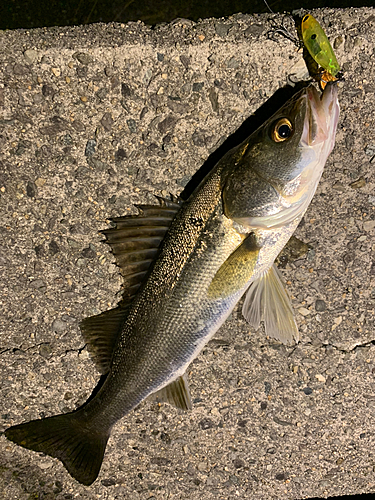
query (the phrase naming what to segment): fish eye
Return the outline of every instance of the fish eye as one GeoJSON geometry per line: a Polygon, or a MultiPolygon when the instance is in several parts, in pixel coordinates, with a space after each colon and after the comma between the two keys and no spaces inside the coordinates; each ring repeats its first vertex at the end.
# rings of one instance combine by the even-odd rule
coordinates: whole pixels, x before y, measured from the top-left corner
{"type": "Polygon", "coordinates": [[[277,143],[285,141],[289,139],[292,135],[293,131],[293,127],[290,121],[286,118],[280,118],[274,125],[272,129],[271,136],[272,140],[277,143]]]}
{"type": "Polygon", "coordinates": [[[317,36],[316,34],[312,34],[311,37],[312,40],[314,40],[318,37],[317,36]]]}

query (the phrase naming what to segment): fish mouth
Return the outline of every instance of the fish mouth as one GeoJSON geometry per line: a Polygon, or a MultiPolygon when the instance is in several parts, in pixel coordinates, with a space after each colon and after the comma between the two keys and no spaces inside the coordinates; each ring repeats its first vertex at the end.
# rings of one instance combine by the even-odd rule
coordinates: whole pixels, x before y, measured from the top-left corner
{"type": "Polygon", "coordinates": [[[286,196],[285,199],[290,203],[295,205],[295,209],[304,212],[307,208],[314,194],[327,159],[333,148],[335,143],[335,137],[339,116],[338,90],[336,83],[328,84],[321,95],[313,85],[306,89],[306,111],[303,130],[300,142],[300,147],[302,155],[304,167],[299,177],[294,181],[298,187],[292,196],[286,196]]]}
{"type": "Polygon", "coordinates": [[[271,176],[265,178],[261,169],[256,170],[256,176],[259,172],[261,180],[267,182],[279,196],[278,200],[265,206],[263,214],[245,215],[241,217],[231,217],[238,223],[248,228],[265,230],[283,227],[301,217],[306,210],[315,192],[327,159],[334,146],[336,130],[339,117],[339,109],[337,85],[333,83],[326,86],[321,95],[312,84],[304,88],[294,96],[293,100],[290,104],[293,110],[290,114],[296,123],[299,135],[294,147],[298,148],[296,155],[292,154],[289,164],[291,181],[283,182],[271,176]]]}
{"type": "Polygon", "coordinates": [[[303,132],[301,138],[302,145],[314,147],[321,143],[325,143],[331,145],[330,149],[326,153],[328,157],[334,145],[334,138],[339,116],[339,110],[337,94],[337,84],[333,83],[326,86],[322,94],[319,93],[313,85],[306,89],[307,101],[307,111],[305,117],[303,132]]]}
{"type": "Polygon", "coordinates": [[[306,111],[304,119],[303,130],[299,146],[301,153],[300,165],[302,173],[284,187],[282,197],[286,207],[276,215],[267,220],[268,227],[279,227],[291,222],[297,217],[305,212],[315,192],[327,159],[334,146],[336,130],[339,117],[339,109],[337,85],[333,83],[326,86],[321,95],[313,85],[306,88],[306,93],[302,95],[302,99],[306,99],[306,111]]]}

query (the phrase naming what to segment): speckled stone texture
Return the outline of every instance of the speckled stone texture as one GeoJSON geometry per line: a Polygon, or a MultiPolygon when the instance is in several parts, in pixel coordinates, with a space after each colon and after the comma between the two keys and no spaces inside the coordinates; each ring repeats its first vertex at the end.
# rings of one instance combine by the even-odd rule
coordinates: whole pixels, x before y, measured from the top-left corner
{"type": "MultiPolygon", "coordinates": [[[[287,81],[302,56],[288,40],[280,38],[277,43],[266,38],[270,16],[236,15],[227,19],[210,19],[197,23],[182,19],[153,29],[137,23],[0,32],[0,305],[0,368],[1,372],[0,429],[34,418],[73,410],[89,396],[98,378],[78,329],[80,319],[114,306],[120,297],[121,279],[114,260],[98,231],[107,227],[106,218],[131,213],[135,203],[153,202],[155,195],[179,194],[191,177],[232,133],[287,81]]],[[[375,491],[375,383],[375,342],[374,319],[375,295],[375,142],[374,138],[375,10],[361,9],[313,11],[330,37],[346,75],[340,90],[341,116],[336,143],[315,197],[296,234],[306,249],[280,261],[295,306],[302,339],[296,348],[287,348],[249,329],[238,308],[190,367],[189,378],[195,407],[186,415],[171,407],[147,401],[117,424],[110,440],[99,478],[89,489],[73,481],[59,461],[15,446],[0,435],[0,497],[6,499],[214,499],[298,499],[375,491]]]]}

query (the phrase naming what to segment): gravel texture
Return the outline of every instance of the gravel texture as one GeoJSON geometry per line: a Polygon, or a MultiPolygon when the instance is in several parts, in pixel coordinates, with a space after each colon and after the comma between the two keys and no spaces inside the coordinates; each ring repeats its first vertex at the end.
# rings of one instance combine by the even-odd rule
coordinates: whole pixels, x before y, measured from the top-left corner
{"type": "MultiPolygon", "coordinates": [[[[0,285],[1,289],[0,346],[0,430],[22,421],[72,410],[84,402],[99,379],[77,328],[81,319],[114,306],[120,297],[121,277],[98,231],[107,227],[107,218],[133,212],[135,203],[153,202],[155,195],[179,194],[202,164],[208,165],[228,137],[252,123],[253,113],[285,83],[302,56],[287,39],[267,40],[269,15],[250,16],[239,14],[226,19],[210,19],[195,23],[183,19],[151,29],[140,23],[0,32],[0,285]]],[[[298,499],[375,491],[375,395],[374,388],[375,356],[374,310],[375,306],[375,141],[374,136],[375,10],[361,9],[313,11],[331,38],[346,75],[340,90],[341,115],[336,146],[329,159],[315,198],[296,233],[296,241],[279,263],[291,292],[302,339],[298,346],[290,349],[264,337],[263,331],[251,332],[238,308],[191,366],[188,374],[195,408],[186,415],[171,407],[147,401],[116,425],[98,479],[89,489],[73,481],[59,461],[15,446],[0,435],[0,496],[5,499],[197,499],[298,499]]]]}

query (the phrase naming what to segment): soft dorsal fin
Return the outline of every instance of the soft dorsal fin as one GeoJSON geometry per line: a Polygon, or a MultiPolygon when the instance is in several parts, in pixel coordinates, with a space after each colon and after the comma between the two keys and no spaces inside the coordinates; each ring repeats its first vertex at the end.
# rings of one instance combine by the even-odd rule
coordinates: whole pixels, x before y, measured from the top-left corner
{"type": "Polygon", "coordinates": [[[84,339],[87,344],[88,350],[99,372],[104,375],[108,373],[114,348],[127,316],[129,307],[118,307],[104,312],[98,315],[85,318],[79,325],[84,339]]]}
{"type": "Polygon", "coordinates": [[[166,402],[174,406],[179,409],[186,410],[192,409],[192,405],[189,387],[187,378],[186,373],[182,376],[180,376],[172,382],[155,393],[150,397],[154,400],[160,402],[166,402]]]}
{"type": "Polygon", "coordinates": [[[173,197],[172,201],[157,197],[159,201],[159,206],[145,205],[137,205],[140,214],[114,218],[110,220],[117,226],[100,232],[106,236],[106,241],[110,246],[124,279],[123,292],[123,297],[117,307],[97,315],[85,319],[81,322],[80,326],[84,339],[88,345],[88,349],[100,373],[104,374],[108,373],[114,348],[126,320],[131,302],[140,287],[147,277],[150,267],[159,253],[159,247],[173,219],[180,207],[181,202],[173,197]]]}

